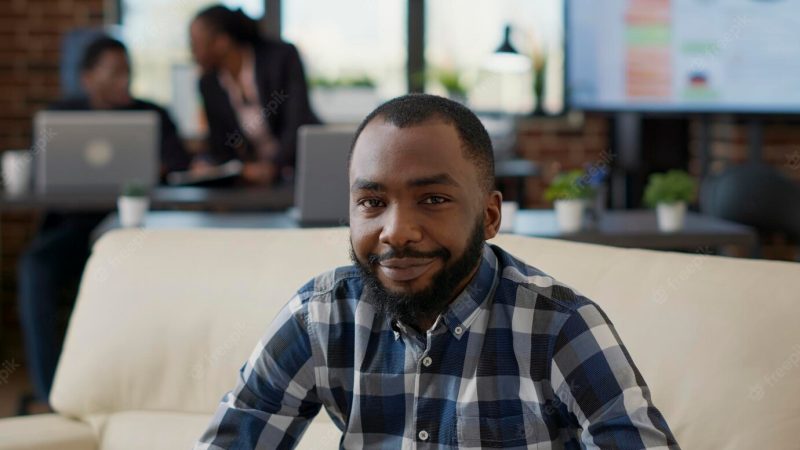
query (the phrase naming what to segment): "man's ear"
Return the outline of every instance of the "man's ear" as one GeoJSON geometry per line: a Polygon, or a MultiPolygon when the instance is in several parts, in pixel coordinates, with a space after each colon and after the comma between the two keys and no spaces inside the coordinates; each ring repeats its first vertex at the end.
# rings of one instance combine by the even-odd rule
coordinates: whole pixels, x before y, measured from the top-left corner
{"type": "Polygon", "coordinates": [[[484,230],[485,240],[490,240],[496,236],[500,228],[501,218],[502,194],[498,191],[491,191],[486,196],[484,211],[484,230]]]}

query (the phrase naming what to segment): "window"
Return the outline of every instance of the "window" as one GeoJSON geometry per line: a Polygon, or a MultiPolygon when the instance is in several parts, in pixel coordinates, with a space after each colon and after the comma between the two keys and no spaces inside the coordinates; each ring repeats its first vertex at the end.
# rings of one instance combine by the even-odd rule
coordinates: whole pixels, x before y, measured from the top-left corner
{"type": "Polygon", "coordinates": [[[486,103],[486,98],[499,98],[503,94],[516,102],[516,107],[527,104],[529,113],[535,101],[534,95],[537,76],[543,82],[540,89],[542,94],[541,109],[549,114],[560,113],[564,108],[564,0],[503,0],[490,2],[478,0],[426,0],[426,91],[443,95],[462,96],[477,109],[482,109],[479,105],[486,103]],[[487,73],[487,61],[503,42],[505,26],[511,26],[511,44],[521,54],[530,58],[532,70],[515,77],[505,75],[499,80],[487,73]],[[496,85],[510,82],[518,90],[501,92],[496,85]]]}
{"type": "Polygon", "coordinates": [[[406,0],[386,0],[365,2],[357,0],[292,0],[282,2],[282,38],[296,45],[300,51],[311,87],[311,100],[316,111],[325,122],[359,121],[382,100],[401,95],[406,92],[406,0]]]}
{"type": "MultiPolygon", "coordinates": [[[[482,109],[481,98],[507,97],[521,101],[517,106],[532,110],[537,85],[543,86],[541,108],[546,113],[560,113],[564,107],[564,0],[425,0],[425,73],[419,73],[428,92],[461,97],[477,110],[482,109]],[[492,77],[485,71],[486,61],[501,44],[505,25],[511,25],[511,44],[535,63],[530,66],[542,68],[517,76],[492,77]],[[505,85],[505,93],[501,96],[490,89],[505,85]]],[[[284,0],[281,4],[281,34],[283,39],[297,45],[303,60],[311,90],[311,103],[324,122],[357,122],[380,102],[406,92],[408,51],[407,27],[409,0],[385,0],[370,2],[351,0],[284,0]]],[[[217,0],[122,0],[122,34],[130,49],[134,71],[132,91],[137,96],[173,106],[172,113],[185,135],[199,134],[202,120],[196,85],[196,75],[188,44],[188,26],[195,13],[217,0]]],[[[262,17],[269,2],[262,0],[224,0],[223,5],[241,8],[254,18],[262,17]]]]}
{"type": "MultiPolygon", "coordinates": [[[[132,66],[132,92],[135,96],[164,105],[174,105],[171,111],[183,135],[193,135],[201,132],[200,125],[199,93],[197,89],[197,77],[190,53],[188,31],[191,20],[201,9],[220,2],[216,0],[122,0],[122,36],[129,49],[132,66]]],[[[259,18],[264,15],[264,0],[228,0],[221,2],[230,7],[241,8],[252,17],[259,18]]]]}

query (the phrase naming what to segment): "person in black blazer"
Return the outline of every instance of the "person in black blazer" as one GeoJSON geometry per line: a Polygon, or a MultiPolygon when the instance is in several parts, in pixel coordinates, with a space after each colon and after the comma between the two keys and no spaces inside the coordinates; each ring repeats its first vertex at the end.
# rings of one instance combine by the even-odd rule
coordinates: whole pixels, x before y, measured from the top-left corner
{"type": "Polygon", "coordinates": [[[270,184],[291,179],[293,175],[299,125],[320,123],[310,106],[303,66],[297,49],[291,44],[261,36],[256,22],[239,10],[234,11],[218,4],[199,12],[191,23],[190,37],[193,56],[203,72],[199,85],[208,121],[209,133],[209,154],[215,165],[234,159],[244,162],[243,179],[253,184],[270,184]]]}

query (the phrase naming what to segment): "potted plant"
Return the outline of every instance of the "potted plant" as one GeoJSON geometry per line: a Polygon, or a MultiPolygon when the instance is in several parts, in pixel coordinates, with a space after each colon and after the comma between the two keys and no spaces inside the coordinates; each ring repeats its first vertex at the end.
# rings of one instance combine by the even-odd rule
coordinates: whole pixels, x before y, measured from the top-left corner
{"type": "Polygon", "coordinates": [[[366,75],[354,75],[334,78],[319,77],[310,79],[310,98],[315,111],[324,122],[331,122],[340,123],[352,121],[358,121],[369,111],[375,108],[380,102],[375,80],[366,75]]]}
{"type": "Polygon", "coordinates": [[[466,103],[467,93],[467,89],[461,79],[461,75],[456,71],[451,69],[440,69],[434,72],[434,77],[447,92],[448,97],[452,100],[462,103],[466,103]]]}
{"type": "Polygon", "coordinates": [[[123,188],[122,194],[118,198],[117,203],[120,223],[122,227],[135,227],[142,226],[149,207],[149,201],[147,188],[139,182],[128,182],[123,188]]]}
{"type": "Polygon", "coordinates": [[[587,201],[593,197],[595,191],[588,182],[586,174],[583,170],[577,169],[562,173],[556,176],[545,191],[545,199],[554,203],[559,231],[566,233],[573,233],[581,229],[587,201]]]}
{"type": "Polygon", "coordinates": [[[666,173],[658,173],[650,175],[645,191],[644,201],[648,206],[656,208],[658,225],[659,229],[664,232],[676,232],[684,227],[687,203],[694,200],[696,193],[696,182],[687,172],[680,170],[672,170],[666,173]]]}

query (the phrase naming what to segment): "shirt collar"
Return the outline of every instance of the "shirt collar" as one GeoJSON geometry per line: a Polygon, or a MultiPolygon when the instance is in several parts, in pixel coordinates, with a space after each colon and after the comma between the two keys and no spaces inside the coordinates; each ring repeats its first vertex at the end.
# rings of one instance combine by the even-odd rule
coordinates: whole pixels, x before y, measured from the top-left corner
{"type": "Polygon", "coordinates": [[[498,280],[498,259],[489,244],[484,244],[480,265],[472,280],[448,307],[442,317],[451,334],[458,340],[463,336],[477,317],[481,310],[481,306],[494,294],[498,280]]]}
{"type": "MultiPolygon", "coordinates": [[[[462,291],[448,306],[445,312],[437,318],[433,327],[434,331],[442,321],[454,337],[460,340],[481,311],[481,306],[494,294],[498,280],[498,259],[489,244],[484,244],[480,265],[477,271],[470,282],[462,291]]],[[[398,320],[389,319],[389,324],[395,339],[398,340],[402,334],[410,335],[412,330],[398,320]]]]}

